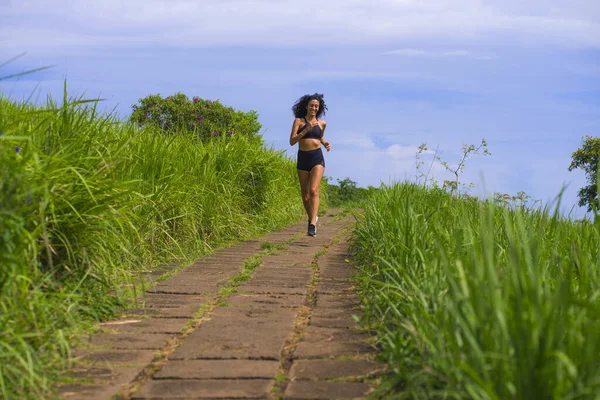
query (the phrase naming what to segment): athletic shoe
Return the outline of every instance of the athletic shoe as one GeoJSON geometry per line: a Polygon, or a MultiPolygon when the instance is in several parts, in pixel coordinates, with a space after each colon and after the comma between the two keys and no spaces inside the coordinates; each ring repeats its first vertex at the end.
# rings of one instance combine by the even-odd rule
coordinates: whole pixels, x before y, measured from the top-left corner
{"type": "Polygon", "coordinates": [[[316,234],[316,226],[313,224],[309,224],[308,228],[308,232],[307,234],[314,237],[316,234]]]}

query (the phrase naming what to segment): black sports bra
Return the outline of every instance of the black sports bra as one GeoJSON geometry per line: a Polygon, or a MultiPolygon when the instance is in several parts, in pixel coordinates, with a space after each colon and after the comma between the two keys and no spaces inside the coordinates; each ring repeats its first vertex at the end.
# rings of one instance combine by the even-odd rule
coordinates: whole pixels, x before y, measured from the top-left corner
{"type": "MultiPolygon", "coordinates": [[[[321,129],[319,124],[317,124],[317,125],[313,127],[313,129],[306,133],[302,138],[303,139],[315,139],[319,140],[323,137],[323,133],[321,129]]],[[[308,124],[305,117],[304,119],[306,123],[305,124],[299,131],[302,131],[308,124]]]]}

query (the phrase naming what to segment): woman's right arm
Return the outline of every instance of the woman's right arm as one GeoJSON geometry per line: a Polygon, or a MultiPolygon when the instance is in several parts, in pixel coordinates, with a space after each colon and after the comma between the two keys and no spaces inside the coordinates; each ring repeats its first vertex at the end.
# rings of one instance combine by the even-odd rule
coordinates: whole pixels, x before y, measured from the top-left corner
{"type": "Polygon", "coordinates": [[[299,119],[295,119],[292,128],[290,136],[290,140],[289,141],[291,147],[301,140],[308,131],[306,128],[302,129],[299,133],[298,130],[301,126],[301,122],[299,119]]]}

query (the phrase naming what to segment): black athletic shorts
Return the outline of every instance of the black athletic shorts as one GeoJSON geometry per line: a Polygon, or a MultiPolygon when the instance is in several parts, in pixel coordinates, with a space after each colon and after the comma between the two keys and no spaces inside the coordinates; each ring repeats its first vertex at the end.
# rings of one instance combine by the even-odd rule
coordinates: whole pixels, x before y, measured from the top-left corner
{"type": "Polygon", "coordinates": [[[317,148],[319,149],[309,151],[305,151],[299,150],[297,158],[297,169],[305,171],[311,171],[314,166],[318,165],[322,165],[325,167],[324,157],[321,148],[317,148]]]}

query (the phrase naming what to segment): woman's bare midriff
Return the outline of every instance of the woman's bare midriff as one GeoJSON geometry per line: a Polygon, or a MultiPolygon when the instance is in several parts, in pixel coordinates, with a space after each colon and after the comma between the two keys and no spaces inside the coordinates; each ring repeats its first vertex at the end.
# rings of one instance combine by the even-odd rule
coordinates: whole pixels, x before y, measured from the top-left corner
{"type": "Polygon", "coordinates": [[[321,143],[319,140],[315,139],[301,139],[298,144],[299,146],[299,150],[304,151],[310,151],[319,149],[321,147],[321,143]]]}

